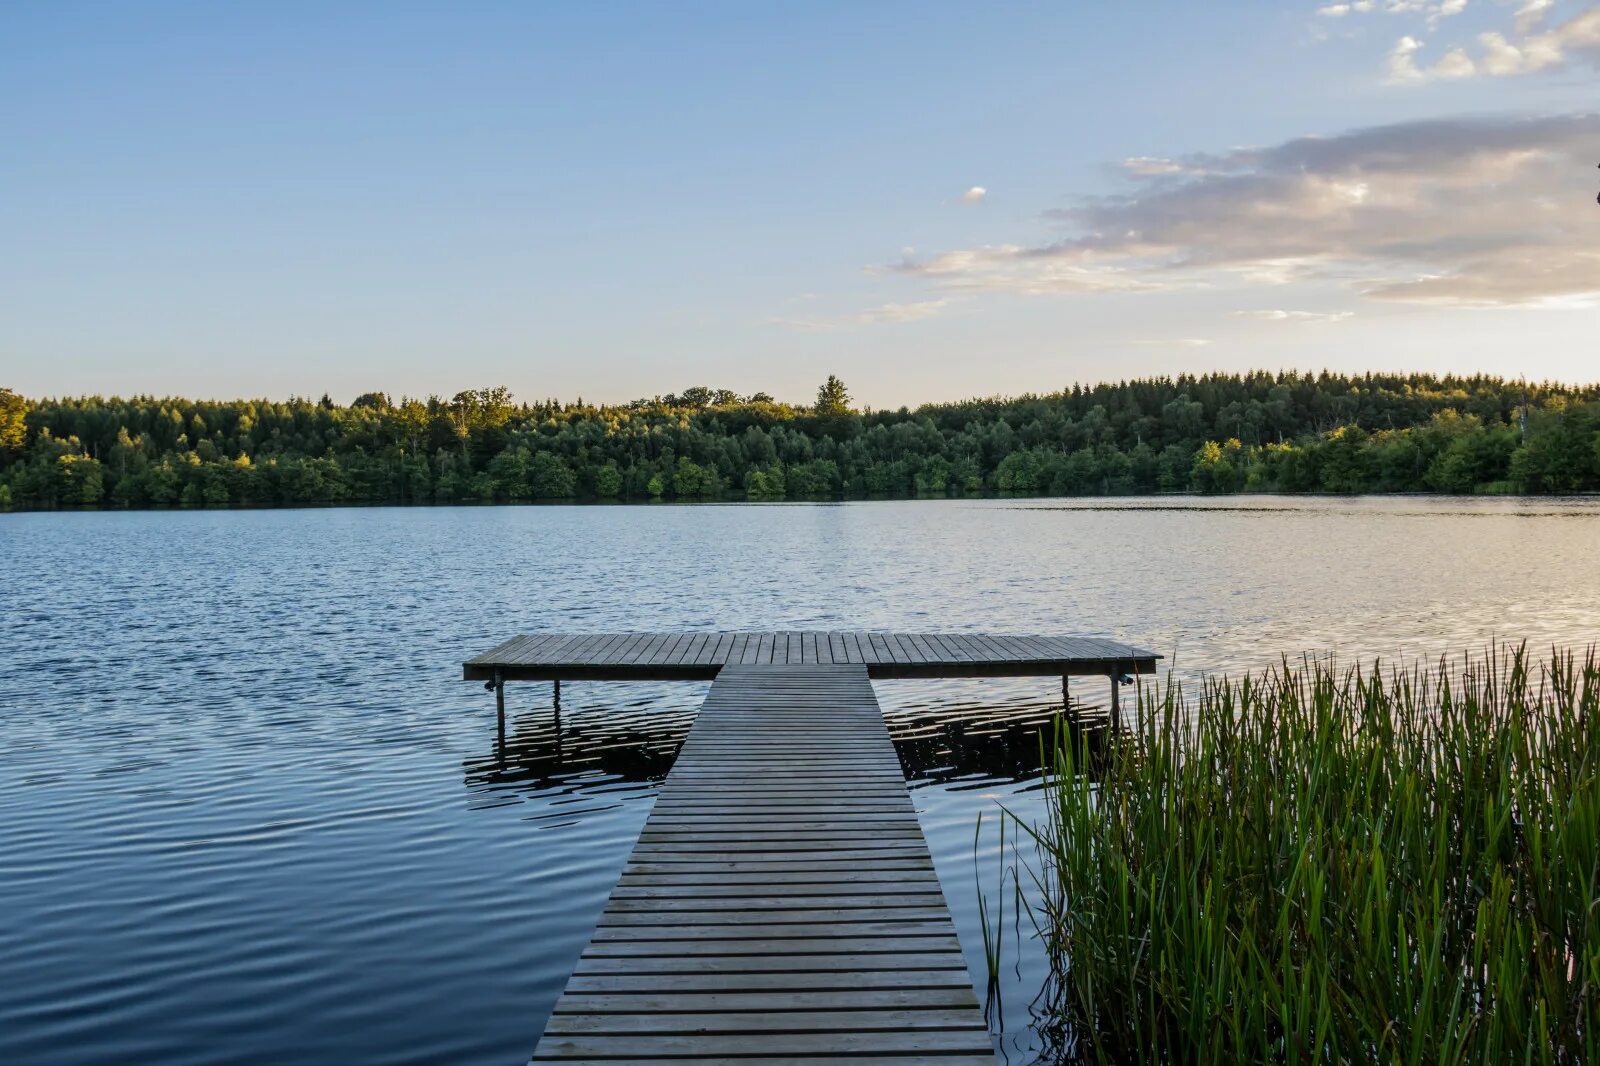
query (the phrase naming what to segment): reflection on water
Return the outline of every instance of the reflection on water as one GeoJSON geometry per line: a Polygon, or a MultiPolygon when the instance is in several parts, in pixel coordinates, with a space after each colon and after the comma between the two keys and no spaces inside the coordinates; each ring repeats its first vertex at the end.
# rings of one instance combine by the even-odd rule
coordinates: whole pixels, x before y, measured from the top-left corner
{"type": "MultiPolygon", "coordinates": [[[[503,743],[494,736],[484,738],[486,750],[463,761],[464,782],[472,792],[508,795],[521,791],[544,797],[614,797],[658,785],[668,774],[694,721],[694,709],[678,701],[664,707],[651,699],[573,703],[575,684],[567,683],[565,701],[509,715],[503,743]]],[[[885,715],[888,728],[910,788],[934,785],[954,790],[990,788],[998,783],[1025,784],[1039,781],[1043,755],[1059,727],[1082,728],[1098,734],[1108,726],[1105,705],[1073,698],[1066,716],[1061,702],[1013,698],[994,702],[955,701],[903,703],[885,715]]],[[[583,687],[596,695],[627,686],[599,683],[583,687]]],[[[584,808],[566,808],[551,817],[575,818],[584,808]]],[[[508,691],[534,687],[510,685],[508,691]]]]}
{"type": "MultiPolygon", "coordinates": [[[[577,686],[568,683],[566,700],[518,713],[509,713],[503,745],[495,736],[485,738],[489,750],[464,761],[464,776],[467,787],[476,792],[527,792],[561,796],[614,795],[638,784],[655,785],[666,777],[694,719],[693,708],[677,702],[659,708],[654,700],[574,703],[571,695],[577,686]]],[[[584,688],[596,693],[628,686],[589,685],[584,688]]],[[[508,693],[549,686],[513,685],[507,685],[508,693]]]]}

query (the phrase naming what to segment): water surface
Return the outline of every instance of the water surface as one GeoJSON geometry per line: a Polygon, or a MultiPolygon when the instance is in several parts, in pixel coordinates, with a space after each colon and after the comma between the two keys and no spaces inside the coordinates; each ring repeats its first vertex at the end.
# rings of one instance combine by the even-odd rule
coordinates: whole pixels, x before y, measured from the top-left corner
{"type": "MultiPolygon", "coordinates": [[[[1100,633],[1155,647],[1184,675],[1265,666],[1283,654],[1424,656],[1510,637],[1541,646],[1593,642],[1600,627],[1600,500],[1165,498],[1128,501],[961,501],[786,505],[377,509],[0,515],[0,960],[0,1062],[432,1062],[510,1064],[525,1061],[688,729],[705,684],[567,683],[557,733],[545,685],[513,686],[509,747],[496,752],[492,698],[459,678],[460,661],[516,632],[543,629],[885,628],[1100,633]]],[[[877,685],[975,976],[983,983],[972,839],[979,812],[991,827],[1001,802],[1027,817],[1037,801],[1033,729],[1060,704],[1053,679],[882,682],[877,685]]],[[[1034,1057],[1028,1006],[1041,976],[1038,958],[1008,942],[1003,1048],[1018,1063],[1034,1057]]],[[[991,834],[978,864],[991,896],[999,867],[991,834]]],[[[1105,698],[1099,681],[1073,690],[1087,704],[1105,698]]]]}

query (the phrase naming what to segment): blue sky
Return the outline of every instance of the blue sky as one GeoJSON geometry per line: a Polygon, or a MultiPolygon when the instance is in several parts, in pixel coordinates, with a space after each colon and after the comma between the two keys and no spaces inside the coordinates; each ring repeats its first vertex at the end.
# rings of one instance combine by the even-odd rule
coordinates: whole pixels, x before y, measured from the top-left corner
{"type": "Polygon", "coordinates": [[[504,382],[519,396],[623,400],[700,383],[803,399],[831,372],[873,406],[1026,391],[1136,375],[1260,367],[1453,370],[1599,379],[1600,294],[1600,4],[1534,0],[1356,0],[1348,4],[1177,3],[1112,5],[834,4],[6,4],[0,16],[0,382],[28,394],[147,392],[212,396],[439,392],[504,382]]]}

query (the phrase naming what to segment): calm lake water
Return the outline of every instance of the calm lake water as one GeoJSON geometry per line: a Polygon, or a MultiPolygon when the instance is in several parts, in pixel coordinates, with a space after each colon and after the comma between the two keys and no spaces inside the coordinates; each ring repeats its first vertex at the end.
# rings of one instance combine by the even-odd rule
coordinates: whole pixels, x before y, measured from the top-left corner
{"type": "MultiPolygon", "coordinates": [[[[513,633],[543,629],[871,628],[1099,633],[1155,647],[1184,675],[1262,667],[1284,654],[1426,656],[1503,639],[1584,645],[1600,637],[1600,500],[1164,498],[1128,501],[960,501],[756,506],[540,507],[0,515],[0,1062],[523,1063],[580,952],[704,691],[704,684],[567,684],[559,736],[551,726],[547,685],[511,686],[512,734],[504,766],[495,756],[493,698],[459,679],[459,662],[513,633]]],[[[1053,679],[878,683],[977,984],[983,979],[972,831],[981,811],[991,828],[1002,802],[1024,816],[1037,809],[1034,730],[1060,701],[1053,679]]],[[[1002,1049],[1014,1063],[1034,1058],[1029,1006],[1042,972],[1025,940],[1008,942],[1002,1049]]],[[[1001,860],[988,833],[976,867],[992,897],[1001,860]]],[[[1102,700],[1104,684],[1084,682],[1074,695],[1102,700]]]]}

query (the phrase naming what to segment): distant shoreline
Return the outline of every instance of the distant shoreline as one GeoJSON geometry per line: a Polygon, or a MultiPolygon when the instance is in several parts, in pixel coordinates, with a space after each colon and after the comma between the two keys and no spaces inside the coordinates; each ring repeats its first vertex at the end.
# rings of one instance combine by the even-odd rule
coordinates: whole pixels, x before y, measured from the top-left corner
{"type": "Polygon", "coordinates": [[[416,401],[373,391],[343,407],[327,397],[283,402],[84,397],[32,400],[0,387],[0,509],[439,504],[550,502],[754,501],[1270,494],[1567,495],[1600,492],[1600,384],[1579,386],[1425,374],[1255,373],[1133,380],[1031,395],[881,411],[854,409],[844,382],[830,376],[809,406],[704,386],[613,407],[554,401],[518,404],[503,386],[416,401]]]}
{"type": "MultiPolygon", "coordinates": [[[[807,506],[860,503],[925,503],[1058,501],[1080,503],[1093,501],[1182,500],[1223,504],[1231,500],[1316,500],[1337,501],[1414,499],[1439,501],[1514,500],[1533,502],[1600,499],[1600,492],[1546,493],[1482,493],[1468,494],[1408,491],[1387,493],[1265,492],[1242,492],[1219,494],[1172,492],[1064,496],[1050,495],[883,496],[788,499],[752,499],[739,497],[680,499],[609,499],[587,498],[487,501],[476,500],[412,502],[380,501],[315,501],[280,503],[118,506],[114,505],[60,505],[48,507],[12,507],[0,513],[4,514],[268,512],[306,510],[450,509],[551,508],[565,507],[598,508],[718,507],[725,506],[807,506]]],[[[1082,507],[1086,510],[1114,508],[1082,507]]]]}

